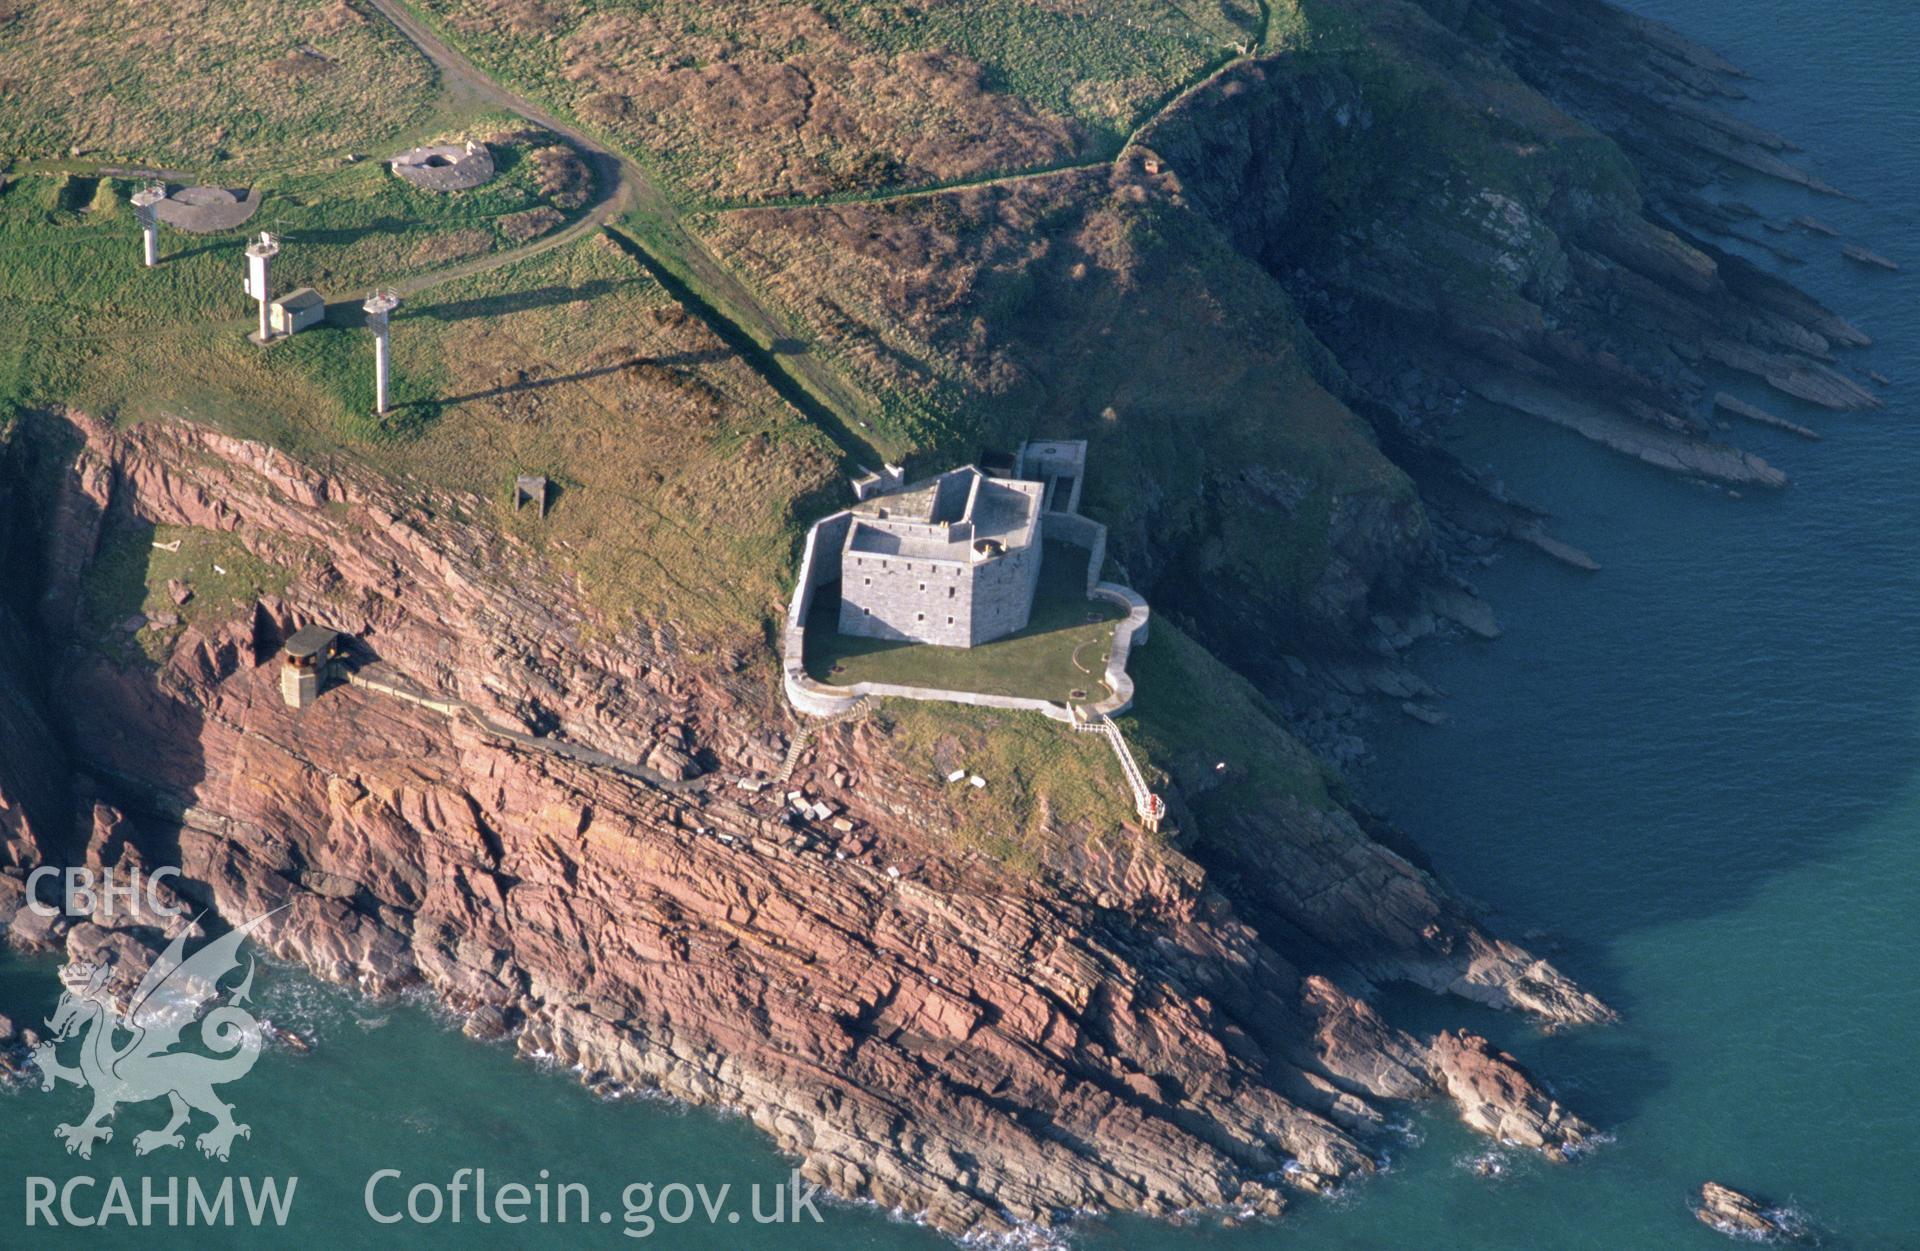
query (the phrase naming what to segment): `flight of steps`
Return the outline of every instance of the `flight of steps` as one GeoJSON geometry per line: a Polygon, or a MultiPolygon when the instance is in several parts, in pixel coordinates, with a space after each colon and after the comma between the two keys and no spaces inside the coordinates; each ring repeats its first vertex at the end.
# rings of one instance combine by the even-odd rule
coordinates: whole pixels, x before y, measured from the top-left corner
{"type": "Polygon", "coordinates": [[[1075,732],[1101,734],[1106,737],[1119,760],[1134,801],[1137,814],[1156,830],[1166,811],[1164,800],[1152,792],[1118,725],[1107,714],[1100,714],[1097,718],[1085,721],[1075,720],[1072,726],[1075,732]]]}
{"type": "Polygon", "coordinates": [[[777,776],[777,782],[783,786],[790,780],[813,737],[820,730],[839,723],[865,716],[871,710],[872,702],[868,697],[863,697],[851,707],[837,714],[799,729],[794,735],[777,776]]]}

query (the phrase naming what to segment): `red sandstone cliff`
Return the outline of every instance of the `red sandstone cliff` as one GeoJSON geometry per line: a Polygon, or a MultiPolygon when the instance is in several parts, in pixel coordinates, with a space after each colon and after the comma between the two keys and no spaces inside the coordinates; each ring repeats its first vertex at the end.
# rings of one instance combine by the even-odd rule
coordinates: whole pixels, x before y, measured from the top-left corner
{"type": "MultiPolygon", "coordinates": [[[[883,718],[832,727],[797,780],[843,805],[854,829],[795,832],[732,779],[776,766],[786,742],[772,667],[748,655],[693,660],[679,652],[669,625],[607,637],[579,628],[589,615],[576,594],[515,544],[459,520],[461,503],[359,478],[324,477],[264,447],[178,424],[116,430],[76,415],[34,419],[80,438],[34,442],[63,449],[57,496],[32,525],[47,637],[71,637],[82,575],[105,530],[130,518],[219,529],[295,572],[285,593],[183,634],[157,669],[67,647],[44,699],[0,671],[0,921],[18,908],[20,869],[39,856],[62,856],[64,767],[37,720],[49,706],[83,776],[73,855],[178,860],[189,892],[236,920],[288,903],[260,932],[267,950],[374,995],[422,984],[474,1023],[603,1079],[738,1108],[835,1191],[921,1212],[945,1230],[989,1230],[1080,1209],[1279,1208],[1281,1183],[1314,1189],[1368,1168],[1380,1102],[1452,1091],[1471,1123],[1548,1148],[1577,1142],[1582,1127],[1477,1038],[1412,1039],[1355,997],[1371,981],[1401,978],[1559,1021],[1601,1020],[1607,1011],[1545,964],[1483,933],[1429,876],[1343,819],[1297,813],[1250,814],[1232,837],[1240,903],[1275,921],[1276,949],[1188,857],[1145,839],[1084,846],[1074,862],[1025,875],[957,849],[934,822],[932,784],[902,762],[883,718]],[[679,793],[487,737],[471,722],[345,686],[297,714],[280,702],[272,658],[286,632],[323,617],[418,687],[470,700],[493,718],[682,774],[713,766],[679,793]]],[[[137,961],[138,946],[89,921],[67,931],[18,929],[15,938],[137,961]]]]}

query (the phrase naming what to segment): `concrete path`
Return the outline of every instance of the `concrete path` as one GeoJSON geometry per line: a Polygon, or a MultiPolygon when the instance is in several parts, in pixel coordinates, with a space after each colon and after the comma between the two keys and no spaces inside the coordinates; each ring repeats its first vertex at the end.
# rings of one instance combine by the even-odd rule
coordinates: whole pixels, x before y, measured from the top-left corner
{"type": "Polygon", "coordinates": [[[1240,65],[1269,53],[1266,44],[1271,25],[1270,4],[1262,0],[1260,30],[1251,44],[1198,70],[1188,81],[1172,91],[1134,125],[1110,155],[1071,160],[1022,170],[1008,170],[907,188],[891,188],[808,197],[782,197],[757,201],[718,201],[699,206],[701,211],[717,214],[761,212],[782,209],[892,203],[932,197],[963,190],[1009,185],[1114,166],[1125,160],[1153,126],[1174,109],[1240,65]]]}
{"type": "Polygon", "coordinates": [[[344,681],[349,685],[437,711],[448,717],[465,717],[483,734],[519,747],[567,759],[598,768],[610,770],[668,792],[684,793],[698,788],[698,780],[682,781],[671,779],[650,768],[581,745],[514,730],[493,720],[469,701],[420,691],[377,664],[346,672],[344,681]]]}

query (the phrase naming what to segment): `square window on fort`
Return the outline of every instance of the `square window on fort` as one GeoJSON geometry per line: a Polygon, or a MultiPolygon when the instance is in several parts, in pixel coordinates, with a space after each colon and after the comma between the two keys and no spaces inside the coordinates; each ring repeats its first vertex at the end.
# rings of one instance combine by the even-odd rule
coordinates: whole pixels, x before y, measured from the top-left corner
{"type": "Polygon", "coordinates": [[[869,617],[873,614],[871,608],[863,608],[863,615],[869,617]]]}
{"type": "Polygon", "coordinates": [[[919,591],[925,592],[927,588],[927,584],[924,582],[919,583],[919,591]]]}
{"type": "Polygon", "coordinates": [[[871,577],[869,576],[863,578],[863,585],[871,585],[871,577]]]}
{"type": "Polygon", "coordinates": [[[949,586],[949,598],[952,599],[956,597],[957,591],[957,587],[949,586]]]}
{"type": "Polygon", "coordinates": [[[954,616],[949,615],[946,620],[946,624],[949,626],[953,626],[955,622],[954,616]]]}
{"type": "Polygon", "coordinates": [[[925,614],[923,613],[916,613],[916,622],[924,622],[925,618],[925,614]]]}

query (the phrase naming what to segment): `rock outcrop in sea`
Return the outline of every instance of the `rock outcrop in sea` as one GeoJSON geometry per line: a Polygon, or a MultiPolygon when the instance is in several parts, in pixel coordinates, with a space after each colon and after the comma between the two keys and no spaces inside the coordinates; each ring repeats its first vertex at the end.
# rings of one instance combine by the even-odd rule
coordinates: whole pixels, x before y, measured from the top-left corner
{"type": "Polygon", "coordinates": [[[1541,1151],[1555,1160],[1565,1160],[1567,1153],[1586,1145],[1593,1128],[1561,1107],[1537,1086],[1530,1074],[1513,1056],[1492,1046],[1485,1038],[1462,1031],[1441,1031],[1430,1046],[1430,1061],[1437,1081],[1458,1107],[1463,1121],[1472,1128],[1499,1141],[1541,1151]]]}
{"type": "Polygon", "coordinates": [[[1701,1186],[1699,1203],[1695,1210],[1698,1219],[1717,1231],[1733,1237],[1754,1241],[1774,1241],[1784,1239],[1798,1239],[1804,1232],[1803,1225],[1793,1213],[1784,1209],[1767,1207],[1750,1195],[1709,1180],[1701,1186]]]}

